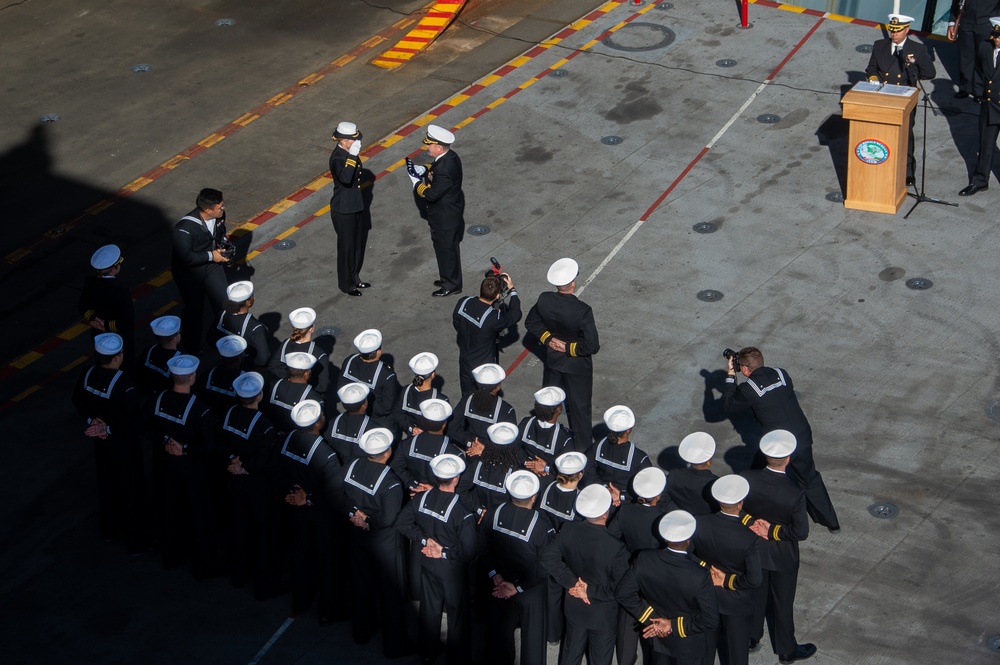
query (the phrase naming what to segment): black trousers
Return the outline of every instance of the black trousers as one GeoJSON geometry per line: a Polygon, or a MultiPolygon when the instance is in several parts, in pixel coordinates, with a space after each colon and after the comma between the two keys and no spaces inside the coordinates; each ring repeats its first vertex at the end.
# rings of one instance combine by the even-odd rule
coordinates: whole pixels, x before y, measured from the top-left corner
{"type": "Polygon", "coordinates": [[[462,266],[460,252],[460,244],[464,236],[465,229],[464,225],[448,229],[436,229],[432,227],[430,233],[443,289],[450,290],[461,290],[463,284],[462,273],[462,266]]]}
{"type": "Polygon", "coordinates": [[[989,37],[991,26],[987,21],[984,26],[971,21],[962,21],[959,25],[957,40],[959,67],[959,77],[958,86],[960,91],[972,94],[982,89],[982,78],[976,66],[976,61],[979,45],[989,37]]]}
{"type": "Polygon", "coordinates": [[[350,553],[352,637],[357,644],[367,643],[378,629],[382,627],[382,641],[383,655],[389,659],[408,654],[406,615],[409,604],[405,599],[404,562],[402,545],[399,535],[392,527],[366,532],[350,525],[350,553]]]}
{"type": "Polygon", "coordinates": [[[916,160],[915,159],[915,137],[914,132],[916,111],[915,110],[909,114],[908,146],[907,147],[907,160],[906,177],[915,177],[916,160]]]}
{"type": "Polygon", "coordinates": [[[164,461],[164,478],[162,502],[162,525],[161,542],[164,565],[169,568],[180,564],[189,554],[192,558],[192,571],[195,577],[209,576],[217,570],[216,534],[212,496],[207,465],[189,457],[172,457],[164,461]]]}
{"type": "Polygon", "coordinates": [[[547,642],[557,642],[562,639],[565,628],[565,619],[563,610],[565,589],[553,577],[548,577],[546,581],[546,638],[547,642]]]}
{"type": "Polygon", "coordinates": [[[447,615],[446,665],[467,665],[471,659],[471,647],[469,577],[468,565],[462,564],[452,564],[436,565],[443,562],[434,562],[431,566],[421,566],[419,624],[420,656],[426,659],[435,658],[440,650],[440,630],[442,611],[447,615]]]}
{"type": "Polygon", "coordinates": [[[970,184],[988,186],[992,169],[993,158],[1000,129],[1000,125],[994,125],[988,124],[989,111],[988,106],[989,102],[983,100],[981,104],[979,120],[979,151],[976,168],[970,184]]]}
{"type": "Polygon", "coordinates": [[[144,520],[145,483],[141,449],[139,439],[111,435],[106,439],[93,438],[95,456],[101,537],[107,539],[122,537],[131,552],[140,552],[148,545],[144,520]]]}
{"type": "Polygon", "coordinates": [[[759,641],[763,636],[763,626],[766,618],[773,651],[780,656],[794,653],[797,645],[794,626],[794,602],[797,584],[798,569],[786,571],[776,571],[762,570],[763,576],[761,585],[754,590],[754,610],[751,636],[759,641]]]}
{"type": "Polygon", "coordinates": [[[360,272],[363,266],[369,230],[363,223],[363,213],[338,213],[331,211],[333,225],[337,235],[337,264],[338,288],[345,293],[355,289],[361,281],[360,272]]]}
{"type": "Polygon", "coordinates": [[[570,616],[565,616],[566,628],[560,647],[558,665],[580,665],[585,654],[589,665],[612,665],[613,658],[615,653],[617,626],[615,621],[609,621],[600,628],[587,627],[578,623],[570,616]]]}
{"type": "Polygon", "coordinates": [[[279,540],[275,531],[275,510],[268,494],[268,486],[254,475],[241,476],[231,476],[228,480],[231,509],[230,552],[229,556],[231,578],[234,586],[238,587],[252,580],[254,584],[254,596],[259,599],[270,598],[277,594],[281,587],[278,574],[279,540]]]}
{"type": "Polygon", "coordinates": [[[641,648],[643,665],[653,665],[654,661],[651,642],[642,637],[642,627],[630,613],[619,607],[616,647],[616,656],[618,665],[633,665],[637,662],[638,652],[641,648]]]}
{"type": "Polygon", "coordinates": [[[343,563],[338,567],[335,557],[338,549],[333,542],[333,516],[322,506],[309,506],[292,506],[287,509],[293,524],[292,553],[291,560],[292,570],[291,574],[293,613],[300,614],[307,611],[318,591],[317,613],[321,618],[333,618],[340,603],[335,592],[335,577],[343,574],[343,563]]]}
{"type": "Polygon", "coordinates": [[[840,527],[839,520],[820,473],[816,470],[812,454],[811,448],[804,448],[793,452],[787,471],[789,477],[805,492],[807,504],[807,512],[814,522],[823,526],[836,529],[840,527]]]}
{"type": "Polygon", "coordinates": [[[708,651],[705,662],[714,662],[715,656],[717,652],[720,665],[748,665],[749,659],[749,644],[753,614],[733,615],[720,613],[718,629],[706,633],[708,651]]]}
{"type": "Polygon", "coordinates": [[[591,445],[593,432],[592,407],[593,378],[592,373],[579,374],[569,374],[558,371],[546,366],[543,375],[543,386],[553,386],[562,388],[566,392],[565,408],[570,427],[576,435],[574,439],[577,450],[584,451],[591,445]]]}
{"type": "Polygon", "coordinates": [[[508,599],[488,598],[488,626],[486,662],[489,665],[513,665],[515,658],[514,631],[520,625],[521,650],[520,665],[546,665],[545,623],[546,603],[546,584],[541,582],[508,599]]]}
{"type": "Polygon", "coordinates": [[[206,299],[211,308],[214,321],[223,310],[227,300],[226,289],[228,285],[224,269],[220,264],[214,264],[195,270],[174,266],[173,279],[177,285],[184,308],[181,314],[181,335],[185,353],[197,355],[201,350],[202,343],[205,339],[204,314],[206,299]]]}

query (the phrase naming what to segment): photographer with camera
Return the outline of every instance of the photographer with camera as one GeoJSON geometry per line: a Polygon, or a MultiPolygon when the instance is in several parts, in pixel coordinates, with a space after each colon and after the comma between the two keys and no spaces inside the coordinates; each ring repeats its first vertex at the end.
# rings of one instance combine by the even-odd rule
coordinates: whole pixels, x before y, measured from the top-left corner
{"type": "Polygon", "coordinates": [[[790,377],[784,369],[765,367],[762,352],[754,347],[745,347],[737,353],[727,348],[723,353],[728,362],[726,386],[723,396],[723,406],[728,415],[751,409],[765,434],[777,429],[788,430],[794,434],[797,444],[787,469],[788,476],[805,492],[808,513],[812,520],[835,533],[840,531],[839,520],[821,476],[815,467],[812,454],[812,435],[811,428],[797,400],[790,377]],[[737,385],[736,375],[739,371],[747,380],[737,385]]]}
{"type": "Polygon", "coordinates": [[[481,365],[499,362],[498,337],[503,331],[519,322],[522,317],[520,299],[508,273],[492,271],[487,273],[481,284],[479,297],[465,297],[458,302],[453,313],[453,322],[456,332],[456,339],[459,349],[459,376],[462,396],[472,393],[476,386],[471,371],[481,365]],[[503,301],[508,294],[510,299],[509,304],[503,301]]]}
{"type": "Polygon", "coordinates": [[[196,208],[176,223],[172,231],[173,243],[171,270],[184,306],[181,316],[182,322],[182,344],[186,352],[198,355],[204,338],[203,319],[206,295],[213,311],[213,318],[217,318],[224,308],[227,301],[227,280],[223,266],[235,257],[235,248],[226,237],[225,216],[225,205],[221,190],[206,188],[200,191],[196,200],[196,208]]]}

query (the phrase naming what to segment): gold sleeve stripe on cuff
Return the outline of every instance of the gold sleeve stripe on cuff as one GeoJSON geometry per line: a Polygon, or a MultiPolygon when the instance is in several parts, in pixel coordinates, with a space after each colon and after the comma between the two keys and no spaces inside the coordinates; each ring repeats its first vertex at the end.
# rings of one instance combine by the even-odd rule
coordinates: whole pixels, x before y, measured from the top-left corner
{"type": "Polygon", "coordinates": [[[735,584],[736,576],[737,575],[733,574],[729,576],[729,579],[727,583],[728,588],[735,591],[735,584]]]}
{"type": "Polygon", "coordinates": [[[643,613],[640,617],[639,620],[640,623],[644,623],[650,616],[653,613],[654,609],[652,606],[649,606],[643,613]]]}
{"type": "Polygon", "coordinates": [[[676,620],[677,631],[680,638],[686,638],[687,636],[684,630],[684,626],[683,617],[678,616],[676,620]]]}
{"type": "Polygon", "coordinates": [[[569,344],[568,351],[568,355],[574,358],[577,354],[577,344],[579,343],[574,342],[569,344]]]}
{"type": "Polygon", "coordinates": [[[545,331],[539,338],[541,343],[545,344],[552,335],[549,331],[545,331]]]}

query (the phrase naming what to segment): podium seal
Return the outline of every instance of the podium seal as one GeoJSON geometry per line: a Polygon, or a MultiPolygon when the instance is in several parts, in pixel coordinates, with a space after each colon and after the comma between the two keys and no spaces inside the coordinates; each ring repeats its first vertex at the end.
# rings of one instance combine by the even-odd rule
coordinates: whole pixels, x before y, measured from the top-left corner
{"type": "Polygon", "coordinates": [[[868,164],[875,165],[884,163],[889,158],[889,148],[882,142],[875,140],[863,140],[856,146],[855,151],[857,157],[862,161],[868,164]]]}

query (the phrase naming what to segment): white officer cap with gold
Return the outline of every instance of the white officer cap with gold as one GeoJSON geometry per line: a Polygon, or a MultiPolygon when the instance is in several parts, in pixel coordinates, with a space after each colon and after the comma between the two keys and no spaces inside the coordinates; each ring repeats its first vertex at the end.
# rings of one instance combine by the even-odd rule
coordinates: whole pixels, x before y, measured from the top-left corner
{"type": "Polygon", "coordinates": [[[435,456],[429,463],[433,475],[442,480],[449,480],[458,476],[464,472],[466,468],[465,462],[460,456],[449,453],[445,453],[435,456]]]}
{"type": "Polygon", "coordinates": [[[714,439],[710,434],[703,432],[695,432],[686,436],[680,443],[678,451],[681,458],[685,461],[691,464],[701,464],[706,462],[712,458],[716,451],[716,443],[714,439]]]}
{"type": "Polygon", "coordinates": [[[648,467],[639,471],[635,476],[633,480],[633,488],[637,496],[644,499],[652,499],[661,496],[666,486],[667,479],[665,473],[660,469],[656,467],[648,467]]]}
{"type": "Polygon", "coordinates": [[[559,287],[568,285],[575,280],[579,273],[579,265],[573,258],[561,258],[552,264],[548,270],[547,275],[547,281],[554,286],[559,287]]]}
{"type": "Polygon", "coordinates": [[[782,458],[790,456],[795,450],[797,446],[797,441],[795,436],[790,431],[778,429],[767,433],[761,438],[760,445],[760,449],[763,454],[772,458],[782,458]]]}
{"type": "Polygon", "coordinates": [[[167,315],[155,319],[149,324],[154,335],[158,337],[171,337],[175,335],[180,331],[181,325],[181,320],[178,316],[167,315]]]}
{"type": "Polygon", "coordinates": [[[308,307],[294,309],[288,316],[289,320],[294,329],[300,330],[304,330],[312,327],[317,317],[315,310],[308,307]]]}
{"type": "Polygon", "coordinates": [[[370,392],[369,386],[358,382],[353,382],[343,385],[337,392],[338,397],[343,404],[348,405],[358,404],[366,400],[370,392]]]}
{"type": "Polygon", "coordinates": [[[536,495],[539,489],[540,485],[538,478],[534,473],[526,470],[517,470],[510,474],[506,479],[504,483],[506,490],[513,498],[521,500],[528,499],[536,495]]]}
{"type": "Polygon", "coordinates": [[[452,145],[456,139],[455,135],[450,131],[434,124],[427,125],[426,137],[423,139],[423,143],[428,145],[437,144],[448,146],[452,145]]]}
{"type": "Polygon", "coordinates": [[[428,376],[436,370],[439,364],[439,359],[435,354],[428,352],[421,352],[411,358],[408,364],[412,372],[418,376],[428,376]]]}
{"type": "Polygon", "coordinates": [[[576,499],[575,506],[578,513],[585,518],[592,519],[599,518],[607,513],[612,503],[612,497],[610,491],[602,485],[595,485],[586,486],[579,494],[576,499]]]}
{"type": "Polygon", "coordinates": [[[227,298],[234,303],[241,303],[247,301],[254,293],[254,287],[252,282],[248,281],[238,281],[228,286],[226,290],[227,298]]]}
{"type": "Polygon", "coordinates": [[[476,383],[482,386],[493,386],[502,383],[506,377],[506,372],[500,365],[492,363],[488,363],[479,366],[472,370],[473,377],[476,383]]]}
{"type": "Polygon", "coordinates": [[[166,362],[171,375],[184,376],[192,374],[196,372],[200,363],[199,359],[193,355],[181,354],[175,356],[166,362]]]}
{"type": "Polygon", "coordinates": [[[333,133],[333,137],[340,139],[353,139],[360,140],[362,136],[355,123],[346,121],[344,121],[339,123],[333,133]]]}
{"type": "Polygon", "coordinates": [[[109,244],[101,247],[95,251],[91,258],[91,266],[98,271],[102,271],[110,268],[118,264],[123,260],[121,252],[118,246],[113,244],[109,244]]]}
{"type": "Polygon", "coordinates": [[[586,468],[587,458],[583,453],[575,452],[568,452],[561,455],[555,459],[555,464],[556,468],[559,473],[567,476],[571,476],[581,472],[586,468]]]}
{"type": "Polygon", "coordinates": [[[507,422],[499,422],[488,427],[487,431],[490,441],[497,445],[509,445],[515,441],[518,434],[518,430],[516,426],[507,422]]]}
{"type": "Polygon", "coordinates": [[[669,543],[677,543],[689,540],[695,532],[696,528],[696,520],[692,514],[683,510],[675,510],[668,513],[660,520],[658,528],[660,536],[669,543]]]}
{"type": "Polygon", "coordinates": [[[910,27],[910,25],[915,19],[912,17],[900,14],[889,14],[888,17],[889,21],[885,26],[888,32],[898,32],[910,27]]]}
{"type": "Polygon", "coordinates": [[[609,430],[617,433],[626,431],[634,427],[635,423],[635,418],[633,412],[629,407],[622,405],[617,405],[608,409],[604,415],[604,421],[609,430]]]}
{"type": "Polygon", "coordinates": [[[749,493],[750,487],[748,481],[741,476],[734,474],[729,474],[718,479],[711,485],[711,494],[719,503],[732,505],[743,501],[749,493]]]}
{"type": "Polygon", "coordinates": [[[381,332],[377,329],[366,329],[356,336],[353,342],[357,350],[363,354],[368,354],[374,352],[382,346],[383,338],[381,332]]]}
{"type": "Polygon", "coordinates": [[[447,401],[435,398],[431,398],[420,403],[419,408],[422,416],[429,421],[436,422],[443,422],[449,418],[454,411],[447,401]]]}
{"type": "Polygon", "coordinates": [[[219,339],[216,343],[217,350],[222,357],[227,358],[232,358],[241,355],[247,348],[247,343],[245,339],[238,335],[228,335],[219,339]]]}
{"type": "Polygon", "coordinates": [[[236,393],[239,397],[247,399],[255,397],[261,393],[265,383],[262,375],[256,372],[247,372],[237,377],[233,383],[233,387],[236,393]]]}
{"type": "Polygon", "coordinates": [[[108,356],[114,356],[122,352],[123,348],[123,341],[120,335],[113,333],[103,333],[94,337],[94,346],[96,353],[108,356]]]}
{"type": "Polygon", "coordinates": [[[359,445],[366,455],[372,456],[379,455],[387,450],[391,447],[393,440],[392,432],[386,428],[374,428],[365,432],[360,438],[359,445]]]}
{"type": "Polygon", "coordinates": [[[312,354],[305,352],[293,352],[285,355],[285,363],[289,368],[301,370],[309,370],[316,364],[317,358],[312,354]]]}
{"type": "Polygon", "coordinates": [[[308,428],[315,424],[320,418],[322,414],[322,407],[318,401],[314,400],[304,400],[294,405],[291,411],[291,418],[297,427],[302,428],[308,428]]]}
{"type": "Polygon", "coordinates": [[[552,386],[553,387],[545,387],[534,393],[534,398],[536,403],[542,406],[546,406],[553,407],[563,403],[566,397],[565,391],[561,388],[552,386]]]}
{"type": "Polygon", "coordinates": [[[990,18],[991,28],[991,37],[995,37],[1000,35],[1000,17],[994,17],[990,18]]]}

